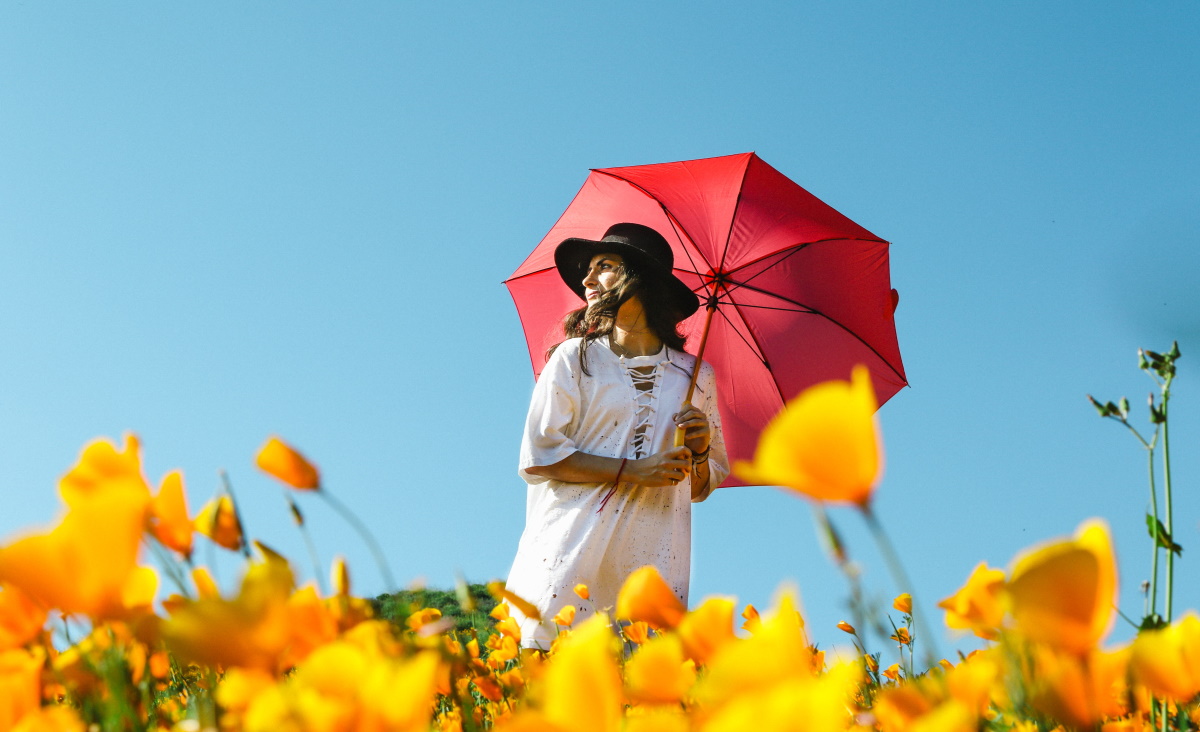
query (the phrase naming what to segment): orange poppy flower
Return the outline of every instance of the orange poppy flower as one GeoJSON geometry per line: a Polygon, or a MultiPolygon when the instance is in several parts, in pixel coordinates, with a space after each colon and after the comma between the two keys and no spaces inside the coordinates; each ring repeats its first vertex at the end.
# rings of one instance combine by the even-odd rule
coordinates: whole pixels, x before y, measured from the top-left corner
{"type": "Polygon", "coordinates": [[[1117,577],[1115,558],[1107,526],[1099,519],[1083,523],[1072,539],[1049,542],[1017,559],[1006,588],[1017,630],[1028,639],[1080,654],[1092,650],[1108,631],[1114,616],[1117,577]]]}
{"type": "Polygon", "coordinates": [[[874,415],[877,405],[868,369],[858,365],[852,372],[851,381],[829,381],[811,387],[789,402],[762,432],[753,462],[739,461],[734,468],[735,473],[748,482],[786,487],[819,501],[852,503],[865,508],[882,473],[881,445],[874,415]]]}
{"type": "Polygon", "coordinates": [[[158,493],[150,502],[148,520],[150,530],[154,537],[165,546],[187,558],[191,555],[195,528],[188,516],[185,491],[182,474],[178,471],[172,471],[164,477],[158,493]]]}
{"type": "Polygon", "coordinates": [[[682,642],[685,653],[698,664],[703,665],[727,643],[736,640],[733,630],[734,599],[715,597],[707,599],[698,607],[683,618],[676,629],[676,633],[682,642]]]}
{"type": "Polygon", "coordinates": [[[845,632],[852,635],[856,634],[856,629],[849,623],[845,621],[839,621],[836,627],[845,632]]]}
{"type": "Polygon", "coordinates": [[[226,493],[208,502],[201,510],[194,522],[195,530],[219,545],[232,551],[236,551],[242,548],[244,540],[242,528],[236,512],[232,497],[226,493]]]}
{"type": "Polygon", "coordinates": [[[1004,609],[1002,595],[1005,583],[1005,575],[1002,570],[991,568],[982,562],[975,567],[964,586],[953,595],[940,601],[937,606],[946,611],[945,622],[948,627],[962,630],[969,629],[979,637],[990,640],[996,640],[1004,618],[1004,609]]]}
{"type": "Polygon", "coordinates": [[[256,465],[266,473],[292,487],[301,490],[320,490],[320,478],[318,469],[301,454],[278,438],[273,436],[260,448],[256,458],[256,465]]]}
{"type": "Polygon", "coordinates": [[[636,570],[627,577],[618,595],[616,610],[617,617],[622,620],[643,621],[656,628],[667,629],[675,627],[683,618],[686,612],[686,608],[663,579],[656,568],[650,564],[636,570]]]}
{"type": "Polygon", "coordinates": [[[575,732],[609,732],[619,729],[623,710],[622,682],[617,666],[614,651],[615,638],[608,624],[609,620],[604,614],[598,614],[583,623],[569,636],[565,638],[548,664],[542,681],[543,699],[543,713],[548,721],[575,732]]]}
{"type": "Polygon", "coordinates": [[[628,696],[634,701],[650,704],[678,704],[694,683],[696,676],[695,665],[685,659],[685,653],[679,638],[673,635],[666,635],[651,639],[634,652],[625,666],[625,677],[628,696]]]}
{"type": "Polygon", "coordinates": [[[40,633],[48,617],[46,610],[17,587],[13,586],[0,587],[0,651],[21,647],[34,638],[40,633]]]}
{"type": "Polygon", "coordinates": [[[893,602],[893,608],[904,614],[910,615],[912,612],[912,598],[910,593],[902,593],[895,598],[893,602]]]}
{"type": "Polygon", "coordinates": [[[60,495],[68,506],[73,505],[79,497],[93,494],[106,488],[122,486],[149,495],[149,488],[142,474],[139,439],[134,435],[128,432],[124,437],[124,448],[119,452],[113,443],[106,439],[95,440],[84,447],[76,464],[59,481],[60,495]]]}

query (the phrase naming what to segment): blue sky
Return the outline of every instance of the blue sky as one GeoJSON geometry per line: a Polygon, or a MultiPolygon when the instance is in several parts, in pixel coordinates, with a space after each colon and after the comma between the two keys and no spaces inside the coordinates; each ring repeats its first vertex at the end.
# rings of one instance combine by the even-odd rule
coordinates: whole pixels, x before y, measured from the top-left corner
{"type": "MultiPolygon", "coordinates": [[[[0,3],[0,436],[1,536],[54,520],[57,480],[87,441],[132,430],[141,435],[149,477],[182,468],[194,510],[217,489],[217,470],[228,469],[254,534],[293,557],[301,574],[312,573],[276,486],[252,468],[253,453],[269,434],[281,434],[320,464],[328,486],[375,530],[400,581],[449,586],[458,570],[474,582],[505,576],[523,523],[524,491],[514,463],[532,379],[514,307],[501,285],[569,203],[589,169],[756,151],[764,160],[891,244],[899,339],[911,385],[880,410],[888,468],[876,503],[917,587],[895,588],[856,515],[834,511],[871,593],[885,606],[898,589],[911,589],[930,615],[981,560],[1004,567],[1016,552],[1098,515],[1111,524],[1121,562],[1121,609],[1136,617],[1149,562],[1144,454],[1128,434],[1096,417],[1084,395],[1141,401],[1152,386],[1135,368],[1137,347],[1183,349],[1172,412],[1181,607],[1200,607],[1194,560],[1200,526],[1200,412],[1198,408],[1200,225],[1200,57],[1194,52],[1200,9],[1195,3],[761,3],[745,9],[722,3],[192,3],[0,3]]],[[[798,585],[816,641],[842,642],[832,625],[845,616],[846,585],[821,552],[805,502],[768,487],[722,490],[695,512],[693,600],[724,593],[763,607],[783,580],[798,585]]],[[[360,593],[384,589],[365,547],[330,510],[304,500],[322,560],[348,555],[360,593]]],[[[220,559],[226,582],[237,563],[220,559]]],[[[942,651],[973,644],[943,639],[942,651]]]]}

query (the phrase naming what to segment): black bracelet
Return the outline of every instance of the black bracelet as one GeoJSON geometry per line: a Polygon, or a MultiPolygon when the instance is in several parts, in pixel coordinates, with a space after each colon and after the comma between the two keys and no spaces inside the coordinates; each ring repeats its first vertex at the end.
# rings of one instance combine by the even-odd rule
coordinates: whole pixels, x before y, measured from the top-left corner
{"type": "Polygon", "coordinates": [[[692,452],[691,461],[693,465],[698,465],[706,461],[707,461],[711,448],[711,444],[701,453],[692,452]]]}

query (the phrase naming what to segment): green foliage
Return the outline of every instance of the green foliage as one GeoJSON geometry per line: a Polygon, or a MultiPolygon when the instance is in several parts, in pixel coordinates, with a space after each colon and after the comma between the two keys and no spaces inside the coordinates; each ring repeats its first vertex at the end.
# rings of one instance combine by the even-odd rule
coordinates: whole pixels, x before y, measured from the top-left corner
{"type": "Polygon", "coordinates": [[[453,621],[458,632],[474,630],[481,639],[492,633],[492,621],[488,615],[497,603],[483,584],[472,584],[466,587],[466,594],[474,605],[474,610],[465,610],[458,594],[452,590],[430,589],[402,590],[392,594],[382,594],[371,601],[377,616],[401,626],[410,615],[424,608],[436,608],[442,613],[442,617],[453,621]]]}

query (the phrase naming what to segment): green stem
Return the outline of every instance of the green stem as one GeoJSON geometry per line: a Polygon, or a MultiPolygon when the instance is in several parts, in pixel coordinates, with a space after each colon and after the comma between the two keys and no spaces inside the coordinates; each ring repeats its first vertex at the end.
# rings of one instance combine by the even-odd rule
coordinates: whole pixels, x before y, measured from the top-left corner
{"type": "Polygon", "coordinates": [[[937,664],[937,658],[940,654],[930,625],[925,621],[916,597],[915,587],[904,568],[898,553],[890,541],[882,525],[871,509],[869,505],[862,505],[861,511],[887,563],[894,580],[903,590],[913,595],[912,612],[915,635],[926,638],[924,663],[930,670],[937,664]]]}
{"type": "Polygon", "coordinates": [[[397,587],[382,551],[373,536],[364,524],[345,506],[326,490],[317,491],[356,531],[368,546],[371,551],[385,581],[385,591],[389,593],[395,592],[397,587]]]}
{"type": "MultiPolygon", "coordinates": [[[[1172,376],[1168,374],[1162,388],[1162,398],[1161,409],[1162,419],[1164,488],[1166,507],[1166,531],[1174,543],[1172,487],[1171,478],[1167,410],[1172,376]]],[[[1174,551],[1168,547],[1166,554],[1166,582],[1165,619],[1168,623],[1172,620],[1173,606],[1173,589],[1174,551]]]]}
{"type": "MultiPolygon", "coordinates": [[[[1149,610],[1148,615],[1152,616],[1157,613],[1157,607],[1159,566],[1159,558],[1160,550],[1159,543],[1156,538],[1152,540],[1152,569],[1149,596],[1149,610]]],[[[1154,465],[1154,449],[1151,445],[1147,447],[1149,481],[1151,502],[1152,516],[1157,525],[1159,517],[1154,465]]]]}

